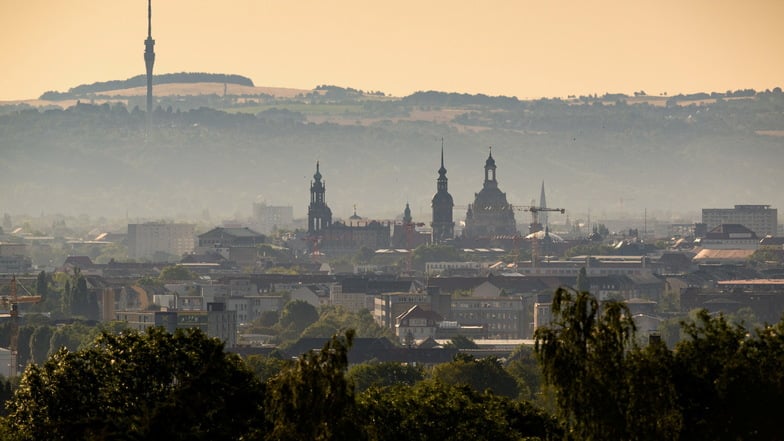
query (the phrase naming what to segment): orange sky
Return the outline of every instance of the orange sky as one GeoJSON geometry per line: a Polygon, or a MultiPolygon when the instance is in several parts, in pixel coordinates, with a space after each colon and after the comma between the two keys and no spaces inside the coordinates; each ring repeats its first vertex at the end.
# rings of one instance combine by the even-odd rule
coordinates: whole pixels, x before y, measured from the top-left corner
{"type": "MultiPolygon", "coordinates": [[[[259,86],[311,88],[319,84],[334,84],[402,96],[420,90],[438,90],[531,98],[645,90],[650,94],[668,94],[748,88],[763,89],[784,86],[784,0],[487,0],[483,2],[446,0],[402,0],[383,2],[348,0],[265,1],[261,0],[153,0],[153,36],[156,40],[156,73],[191,71],[240,74],[250,77],[259,86]]],[[[28,0],[22,1],[0,0],[0,100],[35,98],[48,89],[62,91],[80,84],[125,78],[144,73],[143,57],[147,8],[146,0],[28,0]]]]}

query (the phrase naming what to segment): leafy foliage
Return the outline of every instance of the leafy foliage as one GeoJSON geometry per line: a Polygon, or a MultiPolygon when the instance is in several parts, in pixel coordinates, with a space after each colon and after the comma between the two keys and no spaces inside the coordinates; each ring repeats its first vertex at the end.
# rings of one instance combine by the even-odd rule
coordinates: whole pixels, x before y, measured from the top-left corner
{"type": "Polygon", "coordinates": [[[20,380],[20,384],[8,406],[9,414],[4,422],[16,439],[44,440],[49,439],[148,439],[154,438],[177,439],[235,439],[253,427],[263,427],[260,422],[263,412],[260,406],[261,386],[237,357],[224,352],[221,341],[208,338],[197,330],[179,331],[172,335],[159,328],[152,328],[145,334],[130,332],[117,335],[103,333],[89,348],[74,352],[62,348],[41,366],[30,365],[20,380]]]}
{"type": "Polygon", "coordinates": [[[422,368],[415,367],[410,365],[393,362],[381,362],[379,363],[364,363],[351,367],[348,371],[347,375],[348,381],[354,385],[356,391],[362,392],[372,387],[379,388],[401,385],[406,385],[411,386],[424,379],[422,368]]]}
{"type": "Polygon", "coordinates": [[[556,439],[559,432],[557,422],[527,404],[511,401],[507,398],[487,393],[480,393],[467,386],[450,385],[432,380],[427,380],[411,386],[399,386],[383,389],[372,388],[358,397],[358,401],[368,433],[369,439],[376,441],[433,441],[491,440],[496,441],[530,439],[556,439]]]}
{"type": "Polygon", "coordinates": [[[498,359],[494,357],[489,357],[477,359],[469,355],[459,353],[452,362],[438,365],[433,368],[432,377],[438,381],[447,384],[468,386],[479,392],[489,392],[511,398],[517,398],[519,391],[517,383],[503,367],[498,359]]]}
{"type": "Polygon", "coordinates": [[[309,352],[300,357],[292,368],[285,370],[268,382],[268,393],[265,398],[268,420],[272,428],[265,439],[271,440],[342,440],[347,439],[358,440],[362,439],[362,430],[356,423],[356,409],[353,388],[345,377],[348,361],[347,354],[354,336],[353,331],[348,331],[342,336],[335,336],[318,352],[309,352]]]}

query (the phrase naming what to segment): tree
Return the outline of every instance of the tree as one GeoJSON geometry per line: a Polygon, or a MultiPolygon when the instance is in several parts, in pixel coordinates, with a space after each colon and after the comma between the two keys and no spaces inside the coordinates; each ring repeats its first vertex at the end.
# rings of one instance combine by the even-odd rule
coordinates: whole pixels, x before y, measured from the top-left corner
{"type": "Polygon", "coordinates": [[[319,319],[319,314],[315,307],[307,302],[300,300],[293,300],[286,303],[283,308],[278,323],[282,332],[286,332],[292,335],[295,339],[309,326],[319,319]]]}
{"type": "Polygon", "coordinates": [[[38,275],[36,281],[36,291],[37,295],[41,296],[41,302],[46,301],[48,294],[48,279],[45,271],[41,271],[38,275]]]}
{"type": "Polygon", "coordinates": [[[260,355],[249,355],[245,360],[245,362],[248,367],[256,376],[260,381],[265,382],[269,379],[281,373],[284,369],[289,368],[293,364],[291,360],[283,359],[272,355],[268,356],[260,355]]]}
{"type": "Polygon", "coordinates": [[[362,392],[372,387],[381,388],[398,385],[413,385],[424,379],[422,369],[408,364],[403,364],[395,362],[369,362],[356,365],[349,369],[347,375],[349,382],[353,384],[357,392],[362,392]]]}
{"type": "Polygon", "coordinates": [[[625,305],[614,301],[605,302],[600,310],[598,301],[587,292],[578,292],[560,287],[554,295],[552,305],[553,318],[551,326],[538,329],[535,334],[535,349],[542,366],[545,381],[554,386],[559,413],[569,429],[577,439],[624,439],[628,437],[625,421],[625,405],[628,401],[625,381],[624,357],[627,349],[634,347],[634,324],[625,305]]]}
{"type": "Polygon", "coordinates": [[[358,406],[362,415],[362,421],[369,438],[374,441],[464,441],[488,440],[497,441],[557,439],[560,432],[556,421],[526,403],[514,402],[505,397],[487,393],[480,393],[469,387],[447,384],[434,380],[426,380],[411,386],[397,386],[383,389],[371,388],[358,397],[358,406]]]}
{"type": "Polygon", "coordinates": [[[458,353],[452,362],[438,365],[433,368],[432,377],[438,381],[447,384],[468,386],[479,392],[489,391],[493,393],[515,399],[519,393],[517,381],[506,372],[498,359],[494,357],[489,357],[477,359],[472,356],[458,353]]]}
{"type": "Polygon", "coordinates": [[[540,391],[542,383],[542,375],[540,365],[533,350],[530,346],[520,345],[509,357],[505,369],[517,382],[520,391],[519,398],[523,400],[533,401],[540,391]]]}
{"type": "Polygon", "coordinates": [[[61,349],[41,366],[31,365],[22,376],[19,386],[8,406],[9,414],[2,422],[19,440],[72,439],[237,439],[263,427],[262,388],[237,356],[224,352],[222,343],[194,329],[168,334],[161,328],[150,328],[146,333],[128,332],[119,335],[101,334],[89,348],[75,352],[61,349]]]}
{"type": "Polygon", "coordinates": [[[588,278],[587,271],[585,267],[581,267],[577,277],[576,284],[576,290],[579,292],[590,292],[590,279],[588,278]]]}
{"type": "Polygon", "coordinates": [[[162,282],[173,281],[183,281],[194,280],[198,278],[196,274],[189,270],[185,267],[181,265],[171,265],[173,266],[168,266],[162,269],[157,279],[162,282]]]}
{"type": "Polygon", "coordinates": [[[41,364],[46,361],[49,355],[51,338],[53,334],[53,331],[51,327],[47,325],[43,325],[41,326],[37,326],[30,336],[30,360],[32,363],[41,364]]]}
{"type": "Polygon", "coordinates": [[[271,429],[266,439],[279,441],[292,440],[363,440],[362,427],[358,424],[353,388],[345,376],[348,364],[348,352],[354,336],[354,332],[350,330],[341,336],[335,336],[318,352],[311,351],[301,356],[291,368],[285,370],[268,381],[268,392],[265,398],[265,407],[271,429]]]}

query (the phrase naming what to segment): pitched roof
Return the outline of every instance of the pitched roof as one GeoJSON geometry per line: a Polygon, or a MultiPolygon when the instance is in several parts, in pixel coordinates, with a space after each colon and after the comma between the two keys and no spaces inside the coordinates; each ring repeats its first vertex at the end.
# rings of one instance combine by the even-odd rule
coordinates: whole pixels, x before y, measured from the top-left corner
{"type": "Polygon", "coordinates": [[[439,314],[435,312],[430,310],[426,310],[422,308],[418,305],[414,305],[405,312],[399,315],[396,319],[401,321],[407,319],[415,319],[417,318],[431,320],[435,322],[443,321],[443,318],[439,314]]]}

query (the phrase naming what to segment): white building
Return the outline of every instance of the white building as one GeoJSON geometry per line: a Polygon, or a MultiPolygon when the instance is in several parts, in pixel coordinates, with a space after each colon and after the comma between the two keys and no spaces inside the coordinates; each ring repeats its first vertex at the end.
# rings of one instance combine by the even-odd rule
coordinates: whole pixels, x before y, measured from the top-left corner
{"type": "Polygon", "coordinates": [[[144,223],[142,224],[128,224],[128,253],[130,258],[135,259],[178,261],[183,254],[194,252],[195,244],[195,225],[182,223],[144,223]]]}
{"type": "Polygon", "coordinates": [[[723,209],[711,208],[702,209],[702,223],[706,224],[706,227],[708,231],[722,224],[741,224],[755,233],[759,237],[764,237],[767,235],[776,236],[778,229],[777,209],[769,207],[771,205],[735,205],[734,208],[723,209]]]}
{"type": "Polygon", "coordinates": [[[267,235],[276,229],[283,229],[292,227],[293,223],[293,206],[272,206],[262,203],[253,203],[253,218],[260,232],[267,235]]]}

